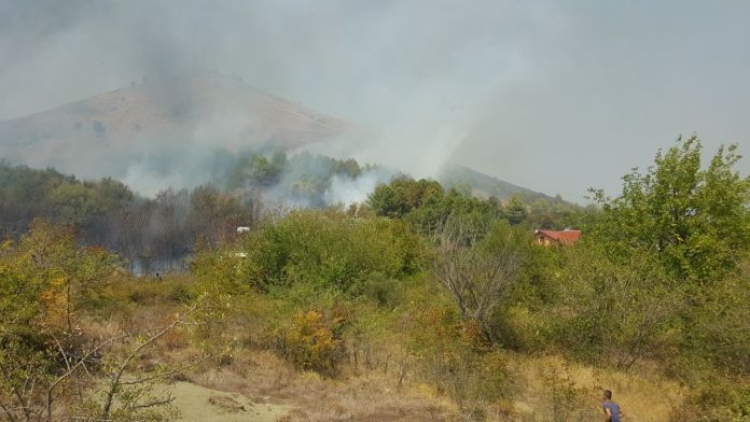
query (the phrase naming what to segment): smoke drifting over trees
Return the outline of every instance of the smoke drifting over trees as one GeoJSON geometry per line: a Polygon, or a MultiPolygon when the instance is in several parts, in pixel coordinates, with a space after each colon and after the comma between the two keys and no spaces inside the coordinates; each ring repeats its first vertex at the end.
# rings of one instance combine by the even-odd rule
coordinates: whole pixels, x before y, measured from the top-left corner
{"type": "Polygon", "coordinates": [[[27,231],[34,219],[42,218],[77,230],[81,241],[88,244],[101,245],[117,251],[139,272],[148,272],[153,267],[160,268],[183,265],[181,260],[197,248],[214,246],[233,239],[237,226],[254,226],[262,217],[272,214],[283,214],[298,208],[346,207],[363,204],[377,183],[387,183],[396,173],[385,168],[359,164],[354,160],[339,160],[305,152],[288,158],[282,150],[266,154],[250,152],[236,156],[227,152],[223,154],[223,167],[216,167],[216,175],[204,184],[191,189],[163,189],[150,198],[139,197],[121,182],[108,178],[97,181],[81,181],[53,170],[34,170],[27,167],[0,163],[0,213],[3,217],[0,238],[16,237],[27,231]]]}

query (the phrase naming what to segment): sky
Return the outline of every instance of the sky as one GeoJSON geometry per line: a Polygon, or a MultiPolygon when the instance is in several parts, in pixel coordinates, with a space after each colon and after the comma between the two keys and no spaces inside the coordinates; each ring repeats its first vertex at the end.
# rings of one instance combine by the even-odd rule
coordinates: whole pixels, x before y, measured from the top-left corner
{"type": "MultiPolygon", "coordinates": [[[[128,0],[0,0],[0,120],[18,117],[119,88],[147,77],[151,80],[200,70],[240,75],[246,83],[318,111],[344,118],[378,132],[378,140],[364,147],[337,146],[340,155],[350,153],[362,160],[396,166],[419,177],[433,175],[445,162],[455,162],[531,189],[581,202],[589,187],[604,188],[610,195],[619,193],[622,176],[635,167],[647,168],[659,148],[669,148],[679,135],[699,134],[709,155],[721,144],[739,143],[741,155],[750,147],[750,2],[681,0],[586,1],[420,0],[407,1],[297,0],[254,1],[244,0],[128,0]]],[[[750,157],[738,165],[743,174],[750,174],[750,157]]]]}

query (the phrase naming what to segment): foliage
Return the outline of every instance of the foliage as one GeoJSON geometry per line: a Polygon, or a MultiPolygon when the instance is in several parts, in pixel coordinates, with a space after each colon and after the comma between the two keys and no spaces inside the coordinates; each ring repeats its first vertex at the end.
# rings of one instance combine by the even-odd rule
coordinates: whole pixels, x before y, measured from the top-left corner
{"type": "Polygon", "coordinates": [[[107,216],[130,204],[133,199],[133,193],[123,184],[108,177],[97,182],[81,182],[71,176],[65,176],[52,169],[42,170],[34,170],[24,166],[13,166],[4,161],[0,165],[0,213],[3,217],[0,234],[5,235],[19,235],[25,232],[34,218],[44,218],[59,224],[74,225],[92,234],[92,239],[100,240],[102,236],[94,236],[93,232],[102,232],[106,224],[107,216]]]}
{"type": "Polygon", "coordinates": [[[433,304],[415,309],[408,313],[409,322],[407,330],[413,330],[407,345],[416,362],[412,376],[418,376],[443,393],[453,398],[463,407],[470,408],[484,400],[495,400],[508,396],[510,387],[510,375],[507,365],[507,355],[501,350],[494,349],[488,345],[480,329],[473,321],[463,321],[453,304],[435,299],[433,304]]]}
{"type": "Polygon", "coordinates": [[[369,197],[368,202],[371,208],[379,215],[399,218],[421,207],[431,205],[443,198],[445,194],[443,187],[437,182],[424,179],[416,181],[409,178],[401,177],[394,180],[387,184],[379,184],[369,197]]]}
{"type": "Polygon", "coordinates": [[[527,256],[525,251],[530,242],[530,238],[513,229],[503,221],[498,221],[488,228],[474,225],[472,221],[457,218],[449,220],[436,240],[437,245],[432,272],[453,298],[463,320],[476,321],[487,335],[491,335],[490,319],[494,311],[500,306],[517,279],[519,271],[527,256]]]}
{"type": "Polygon", "coordinates": [[[585,420],[586,408],[584,398],[587,392],[575,383],[571,376],[569,366],[564,363],[560,369],[553,365],[538,368],[546,391],[548,392],[548,397],[544,412],[548,420],[558,422],[562,422],[572,420],[585,420]]]}
{"type": "Polygon", "coordinates": [[[105,249],[91,247],[81,248],[76,246],[74,237],[70,231],[56,229],[48,222],[36,219],[32,224],[32,231],[23,236],[15,247],[8,244],[0,261],[2,265],[2,289],[5,294],[0,306],[0,312],[5,326],[22,328],[36,325],[40,332],[64,333],[73,334],[73,314],[86,307],[96,307],[98,290],[112,272],[116,261],[105,249]]]}
{"type": "MultiPolygon", "coordinates": [[[[206,349],[216,351],[224,368],[246,347],[272,349],[297,368],[337,377],[349,356],[357,369],[378,369],[400,385],[427,383],[435,392],[455,400],[471,420],[489,419],[490,402],[512,415],[510,397],[525,385],[515,382],[511,361],[522,355],[561,355],[599,369],[616,367],[632,374],[655,367],[685,386],[686,402],[673,415],[674,420],[748,420],[747,380],[750,375],[750,284],[748,182],[732,170],[738,159],[734,147],[720,150],[707,166],[700,166],[700,142],[692,137],[658,156],[654,168],[626,176],[623,194],[613,200],[596,191],[601,209],[573,207],[559,199],[551,201],[515,197],[505,201],[477,198],[431,181],[400,178],[376,187],[365,210],[291,211],[259,220],[258,208],[241,191],[231,195],[210,184],[189,190],[166,189],[151,200],[137,197],[118,181],[80,182],[53,172],[0,165],[0,199],[8,241],[0,246],[0,403],[5,419],[48,421],[64,414],[100,420],[164,420],[173,416],[156,380],[165,381],[186,368],[167,363],[181,355],[202,358],[206,349]],[[134,281],[104,247],[84,246],[99,241],[143,265],[195,253],[191,268],[194,276],[160,275],[134,281]],[[584,228],[584,239],[572,247],[544,248],[532,244],[532,228],[561,228],[571,225],[584,228]],[[235,227],[246,223],[253,229],[238,236],[235,227]],[[31,220],[35,215],[51,215],[51,221],[31,220]]],[[[368,170],[355,163],[304,153],[290,158],[279,151],[269,155],[248,154],[227,178],[241,188],[269,193],[283,185],[301,200],[318,203],[334,177],[356,177],[368,170]]],[[[561,372],[544,367],[535,375],[549,395],[536,414],[552,420],[582,419],[585,392],[566,365],[561,372]]]]}
{"type": "Polygon", "coordinates": [[[403,219],[412,225],[422,234],[431,235],[440,230],[452,215],[461,215],[465,218],[488,224],[494,220],[506,216],[503,206],[494,199],[485,200],[462,193],[455,189],[446,192],[438,182],[422,179],[416,181],[406,177],[395,179],[388,184],[379,184],[368,198],[368,205],[376,214],[393,218],[403,219]]]}
{"type": "Polygon", "coordinates": [[[278,221],[268,221],[247,237],[244,246],[247,257],[237,262],[238,272],[247,282],[262,290],[274,286],[290,286],[297,283],[311,284],[321,289],[335,289],[342,292],[351,292],[365,280],[377,273],[386,278],[398,278],[417,271],[422,252],[419,240],[403,223],[385,219],[353,219],[340,212],[297,211],[278,221]]]}
{"type": "Polygon", "coordinates": [[[242,191],[263,199],[270,206],[276,205],[295,208],[302,207],[323,208],[327,203],[326,193],[330,189],[334,179],[338,177],[355,181],[365,171],[376,169],[371,166],[361,166],[355,159],[340,160],[321,155],[315,155],[305,151],[289,157],[280,149],[269,155],[256,152],[245,153],[238,159],[236,164],[227,170],[226,187],[229,191],[242,191]]]}
{"type": "Polygon", "coordinates": [[[664,273],[651,256],[646,254],[632,254],[626,263],[614,262],[601,252],[597,245],[581,244],[573,250],[566,251],[567,270],[560,286],[560,298],[564,306],[556,316],[557,333],[565,349],[578,358],[588,362],[612,366],[629,367],[644,358],[652,359],[669,357],[677,346],[670,336],[679,325],[679,317],[685,305],[678,285],[664,273]]]}
{"type": "Polygon", "coordinates": [[[705,381],[687,398],[685,407],[675,410],[671,416],[670,421],[691,420],[717,422],[721,421],[740,422],[750,421],[750,389],[746,385],[738,385],[723,379],[711,379],[705,381]]]}
{"type": "Polygon", "coordinates": [[[606,242],[612,256],[625,257],[634,249],[644,250],[657,255],[671,274],[682,279],[710,282],[718,279],[737,266],[738,258],[750,245],[750,179],[741,177],[733,168],[740,158],[734,145],[719,148],[706,168],[701,168],[701,142],[695,135],[686,140],[678,139],[677,144],[668,150],[657,154],[654,165],[644,175],[636,170],[623,178],[624,184],[622,195],[614,199],[607,198],[602,191],[594,191],[594,197],[603,207],[603,217],[593,234],[600,242],[606,242]]]}
{"type": "Polygon", "coordinates": [[[494,196],[484,199],[472,195],[471,190],[462,191],[454,187],[448,190],[442,187],[438,182],[424,179],[416,180],[406,177],[399,177],[388,183],[379,184],[369,196],[367,204],[378,215],[401,219],[409,222],[422,234],[431,235],[440,230],[450,216],[460,214],[476,220],[491,222],[498,219],[504,219],[512,225],[522,224],[528,228],[560,229],[573,226],[580,227],[590,219],[591,210],[585,210],[578,206],[564,201],[560,198],[525,200],[521,195],[515,194],[502,202],[494,196]]]}
{"type": "Polygon", "coordinates": [[[666,372],[691,384],[705,377],[719,373],[731,380],[742,380],[750,369],[747,358],[748,309],[746,273],[750,238],[750,179],[741,177],[733,168],[740,158],[734,145],[720,148],[707,165],[701,166],[701,142],[694,136],[656,155],[655,163],[644,175],[635,170],[625,177],[622,195],[614,199],[606,198],[600,190],[594,194],[604,210],[591,227],[591,232],[573,253],[569,262],[570,278],[563,295],[569,304],[567,316],[561,319],[561,337],[572,340],[564,346],[588,361],[601,362],[604,355],[608,361],[627,366],[641,359],[656,359],[663,363],[666,372]]]}
{"type": "Polygon", "coordinates": [[[750,375],[750,344],[747,340],[750,334],[750,277],[749,261],[743,261],[737,274],[733,274],[715,282],[708,288],[702,291],[700,297],[691,294],[688,303],[692,306],[686,307],[682,315],[683,335],[680,343],[684,357],[673,364],[671,369],[674,373],[687,378],[699,378],[707,371],[712,372],[717,370],[728,378],[739,378],[750,375]],[[688,361],[693,371],[686,373],[679,368],[688,361]]]}
{"type": "Polygon", "coordinates": [[[154,383],[162,380],[176,369],[165,364],[152,368],[141,366],[145,350],[173,334],[177,327],[185,324],[198,305],[194,305],[181,314],[176,314],[155,332],[133,330],[98,334],[91,331],[91,318],[103,317],[96,312],[106,306],[108,315],[116,309],[127,309],[111,305],[124,299],[116,295],[114,287],[121,281],[115,258],[104,249],[78,246],[72,230],[56,228],[46,221],[36,220],[31,224],[31,231],[14,244],[6,241],[0,254],[0,384],[0,407],[3,417],[10,421],[40,421],[49,422],[67,417],[82,420],[167,420],[172,413],[163,407],[170,401],[154,390],[154,383]],[[101,377],[111,376],[108,383],[101,383],[101,377]],[[95,393],[101,387],[104,392],[101,396],[95,393]]]}
{"type": "Polygon", "coordinates": [[[521,200],[519,196],[515,195],[511,197],[506,206],[506,211],[508,220],[510,224],[515,225],[522,223],[526,219],[528,215],[528,211],[527,207],[521,200]]]}
{"type": "Polygon", "coordinates": [[[342,330],[347,322],[347,313],[339,309],[326,312],[318,310],[312,310],[297,313],[290,325],[279,329],[274,334],[278,352],[286,359],[296,367],[303,370],[311,370],[330,375],[335,373],[337,363],[341,360],[345,353],[342,337],[342,330]]]}

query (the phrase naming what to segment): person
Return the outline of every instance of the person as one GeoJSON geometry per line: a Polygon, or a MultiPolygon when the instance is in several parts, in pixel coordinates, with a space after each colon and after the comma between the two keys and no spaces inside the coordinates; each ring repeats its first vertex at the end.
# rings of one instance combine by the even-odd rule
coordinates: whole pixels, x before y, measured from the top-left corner
{"type": "Polygon", "coordinates": [[[616,403],[611,400],[612,394],[611,390],[604,390],[603,397],[603,402],[602,407],[606,417],[605,422],[621,422],[622,412],[620,406],[616,403]]]}

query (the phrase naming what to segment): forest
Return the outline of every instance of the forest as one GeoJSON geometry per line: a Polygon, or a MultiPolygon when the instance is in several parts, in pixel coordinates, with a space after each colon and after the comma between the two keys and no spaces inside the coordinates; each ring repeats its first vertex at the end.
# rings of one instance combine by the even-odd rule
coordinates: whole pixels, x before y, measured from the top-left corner
{"type": "Polygon", "coordinates": [[[554,199],[476,197],[470,187],[448,186],[371,166],[304,153],[289,158],[282,152],[236,156],[223,177],[191,190],[164,190],[154,198],[143,198],[116,180],[83,181],[52,171],[0,163],[0,235],[0,418],[9,421],[161,421],[185,418],[169,388],[183,381],[209,388],[278,400],[290,409],[276,421],[575,421],[601,418],[599,396],[603,388],[613,388],[630,421],[750,421],[750,181],[734,168],[741,158],[734,144],[707,155],[695,135],[657,152],[652,166],[623,175],[623,190],[615,195],[590,189],[591,206],[584,207],[554,199]],[[371,171],[389,175],[360,204],[331,203],[329,193],[337,177],[355,181],[371,171]],[[573,245],[539,246],[533,232],[539,229],[581,229],[581,240],[573,245]]]}

